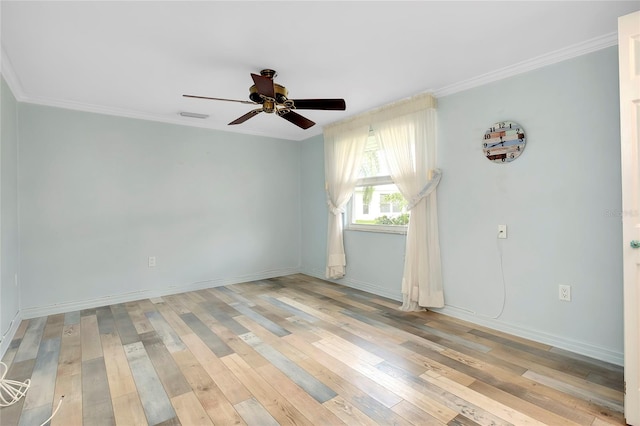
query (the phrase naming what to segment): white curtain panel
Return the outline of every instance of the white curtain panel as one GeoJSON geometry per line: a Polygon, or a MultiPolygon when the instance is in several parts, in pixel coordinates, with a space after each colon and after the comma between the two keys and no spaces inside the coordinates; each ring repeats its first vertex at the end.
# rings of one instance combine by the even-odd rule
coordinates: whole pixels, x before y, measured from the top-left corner
{"type": "Polygon", "coordinates": [[[343,239],[343,220],[342,215],[345,206],[351,197],[354,190],[360,169],[369,130],[369,125],[359,125],[353,126],[348,124],[329,127],[324,129],[325,174],[328,211],[328,228],[326,278],[333,279],[342,278],[346,272],[346,260],[343,239]]]}
{"type": "Polygon", "coordinates": [[[426,108],[396,116],[391,109],[386,111],[387,118],[379,113],[373,128],[387,159],[391,176],[402,194],[408,200],[411,214],[407,232],[404,270],[402,282],[403,305],[400,309],[407,311],[418,311],[428,307],[444,307],[444,301],[438,232],[436,188],[441,176],[440,170],[435,169],[436,153],[436,108],[426,108]]]}

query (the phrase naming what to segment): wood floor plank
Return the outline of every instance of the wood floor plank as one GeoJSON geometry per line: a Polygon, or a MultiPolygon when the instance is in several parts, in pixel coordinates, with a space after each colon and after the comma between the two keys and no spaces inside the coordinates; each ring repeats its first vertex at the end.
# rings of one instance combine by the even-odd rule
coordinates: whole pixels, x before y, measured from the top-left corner
{"type": "Polygon", "coordinates": [[[155,311],[153,312],[148,312],[144,314],[148,321],[151,327],[150,331],[156,331],[158,335],[162,340],[169,352],[175,352],[185,350],[186,348],[177,334],[171,326],[163,317],[159,312],[155,311]]]}
{"type": "Polygon", "coordinates": [[[338,395],[333,390],[322,383],[292,361],[270,346],[265,344],[252,333],[248,333],[242,336],[251,346],[274,366],[282,372],[308,394],[321,404],[333,398],[338,395]]]}
{"type": "Polygon", "coordinates": [[[325,353],[310,343],[300,340],[295,334],[285,338],[294,345],[305,352],[310,356],[307,360],[300,361],[307,371],[311,372],[321,381],[337,391],[340,396],[347,398],[358,408],[371,418],[383,424],[398,422],[393,418],[394,414],[389,408],[402,401],[401,397],[367,377],[357,372],[347,365],[325,353]]]}
{"type": "Polygon", "coordinates": [[[172,399],[177,396],[190,392],[191,388],[179,369],[167,348],[164,345],[162,341],[155,331],[152,331],[141,335],[141,340],[149,358],[169,398],[172,399]]]}
{"type": "Polygon", "coordinates": [[[290,332],[279,325],[270,320],[256,312],[256,311],[245,305],[238,304],[234,305],[235,309],[243,315],[258,323],[265,328],[278,337],[282,337],[290,334],[290,332]]]}
{"type": "MultiPolygon", "coordinates": [[[[589,404],[584,405],[582,410],[575,410],[576,406],[582,404],[579,400],[568,398],[569,395],[563,394],[552,389],[540,386],[535,382],[513,374],[508,370],[502,370],[500,363],[493,364],[475,359],[457,352],[445,350],[441,351],[434,351],[427,347],[408,342],[405,346],[420,353],[424,357],[435,360],[439,363],[449,368],[454,369],[468,376],[515,395],[522,399],[562,416],[573,419],[581,416],[580,424],[589,424],[593,416],[589,412],[589,404]]],[[[440,374],[436,369],[431,372],[425,374],[440,374]]]]}
{"type": "Polygon", "coordinates": [[[529,425],[544,426],[544,423],[490,398],[467,387],[461,385],[445,377],[427,374],[420,376],[425,380],[440,387],[465,400],[503,419],[511,424],[515,424],[524,426],[529,425]]]}
{"type": "Polygon", "coordinates": [[[154,305],[162,317],[177,335],[181,336],[192,333],[192,330],[188,326],[179,316],[173,309],[164,303],[154,305]]]}
{"type": "Polygon", "coordinates": [[[205,344],[194,334],[182,335],[182,340],[198,361],[220,389],[231,404],[236,404],[252,397],[251,393],[226,366],[219,358],[215,356],[205,344]]]}
{"type": "Polygon", "coordinates": [[[112,400],[113,408],[116,425],[128,426],[129,425],[146,425],[148,424],[141,401],[137,392],[130,392],[132,393],[122,394],[112,400]]]}
{"type": "Polygon", "coordinates": [[[81,329],[80,333],[81,337],[81,343],[82,361],[88,361],[97,358],[103,357],[102,347],[101,344],[97,319],[96,315],[86,315],[81,317],[81,329]]]}
{"type": "Polygon", "coordinates": [[[74,312],[70,312],[63,314],[65,315],[64,320],[64,324],[65,326],[69,325],[80,324],[80,321],[81,315],[80,311],[72,311],[74,312]]]}
{"type": "Polygon", "coordinates": [[[173,397],[171,400],[181,424],[184,425],[213,426],[213,423],[198,399],[193,392],[189,392],[173,397]]]}
{"type": "Polygon", "coordinates": [[[146,417],[149,423],[155,425],[170,419],[176,417],[176,414],[144,347],[142,342],[136,342],[124,345],[124,349],[127,357],[146,417]]]}
{"type": "MultiPolygon", "coordinates": [[[[104,359],[102,357],[82,360],[82,387],[83,423],[89,425],[115,425],[115,420],[113,413],[111,396],[110,395],[104,359]]],[[[93,314],[88,317],[96,318],[93,314]]]]}
{"type": "MultiPolygon", "coordinates": [[[[348,400],[339,395],[324,403],[323,406],[333,413],[337,417],[341,419],[346,424],[352,425],[353,424],[361,425],[376,426],[379,424],[360,410],[354,405],[348,402],[348,400]]],[[[323,424],[321,422],[316,424],[323,424]]]]}
{"type": "Polygon", "coordinates": [[[65,325],[64,324],[61,342],[61,347],[58,362],[58,376],[69,375],[76,375],[81,373],[81,366],[82,354],[81,349],[80,326],[79,322],[65,325]]]}
{"type": "Polygon", "coordinates": [[[0,408],[1,426],[39,425],[56,407],[61,395],[66,395],[52,425],[181,425],[193,424],[252,425],[256,424],[337,425],[513,425],[586,426],[623,425],[623,368],[433,312],[402,312],[397,301],[301,274],[291,275],[64,313],[22,321],[4,357],[9,367],[7,378],[20,381],[34,379],[27,396],[9,407],[0,408]]]}
{"type": "Polygon", "coordinates": [[[115,329],[115,321],[111,310],[109,306],[105,306],[96,308],[96,316],[98,325],[99,333],[100,335],[114,333],[115,329]]]}
{"type": "Polygon", "coordinates": [[[598,405],[609,408],[610,410],[619,412],[623,411],[623,404],[617,400],[607,398],[571,383],[564,382],[554,377],[546,376],[532,371],[528,371],[522,376],[530,379],[567,394],[575,396],[582,399],[587,399],[598,404],[598,405]]]}
{"type": "MultiPolygon", "coordinates": [[[[432,426],[441,425],[444,423],[407,401],[403,400],[391,408],[393,411],[407,420],[416,426],[432,426]]],[[[454,419],[458,417],[457,415],[454,419]]]]}
{"type": "Polygon", "coordinates": [[[61,341],[61,337],[42,339],[36,359],[36,362],[31,377],[31,386],[25,397],[23,409],[23,413],[35,408],[47,405],[51,408],[55,389],[55,384],[58,367],[58,361],[61,341]]]}
{"type": "Polygon", "coordinates": [[[57,375],[56,384],[53,403],[56,407],[61,397],[64,397],[58,413],[54,416],[51,422],[51,426],[82,426],[83,422],[82,385],[82,379],[80,370],[77,374],[71,374],[57,375]]]}
{"type": "Polygon", "coordinates": [[[516,410],[541,421],[545,424],[557,426],[574,426],[580,423],[566,418],[544,409],[538,406],[480,381],[475,381],[469,388],[516,410]]]}
{"type": "MultiPolygon", "coordinates": [[[[142,334],[154,330],[154,328],[150,322],[146,314],[149,313],[158,313],[153,307],[150,311],[145,312],[141,306],[141,302],[131,302],[125,304],[126,309],[129,315],[138,334],[142,334]]],[[[148,307],[154,305],[149,302],[149,305],[144,305],[148,307]]]]}
{"type": "Polygon", "coordinates": [[[251,392],[253,396],[274,418],[280,425],[311,425],[312,423],[295,407],[274,388],[247,364],[236,354],[232,354],[221,359],[232,372],[251,392]]]}
{"type": "Polygon", "coordinates": [[[443,422],[447,422],[459,414],[438,402],[434,401],[419,393],[414,392],[412,388],[403,382],[385,374],[367,362],[357,362],[352,355],[346,352],[342,348],[323,341],[313,343],[315,346],[332,356],[351,366],[357,371],[387,388],[395,393],[402,398],[412,403],[428,413],[432,416],[443,422]]]}
{"type": "Polygon", "coordinates": [[[42,339],[43,340],[55,338],[60,338],[63,330],[64,322],[64,314],[58,314],[47,317],[47,322],[44,329],[42,339]]]}
{"type": "MultiPolygon", "coordinates": [[[[388,375],[403,382],[418,392],[423,394],[434,401],[439,403],[455,412],[460,413],[457,415],[470,416],[471,419],[480,424],[495,425],[504,423],[502,420],[491,413],[465,399],[461,398],[447,390],[429,383],[407,371],[401,369],[386,362],[382,362],[376,368],[388,375]]],[[[439,376],[431,371],[428,374],[439,376]]]]}
{"type": "Polygon", "coordinates": [[[101,339],[104,355],[106,373],[111,395],[114,400],[122,396],[137,392],[136,386],[133,377],[123,346],[118,335],[114,333],[101,335],[101,339]]]}
{"type": "Polygon", "coordinates": [[[271,304],[279,308],[287,311],[301,319],[302,319],[308,322],[313,323],[318,319],[295,307],[285,303],[279,300],[272,296],[264,295],[262,298],[267,301],[271,304]]]}
{"type": "Polygon", "coordinates": [[[187,348],[183,351],[171,353],[177,364],[206,412],[214,424],[235,425],[244,425],[244,422],[236,410],[210,376],[191,352],[187,348]]]}
{"type": "Polygon", "coordinates": [[[240,337],[250,332],[248,330],[244,333],[240,335],[236,335],[230,330],[221,324],[217,323],[210,323],[208,325],[219,337],[225,341],[228,346],[246,362],[254,368],[267,364],[269,361],[265,358],[246,342],[240,337]]]}
{"type": "Polygon", "coordinates": [[[140,340],[138,333],[132,321],[124,304],[119,304],[115,305],[111,305],[110,307],[118,334],[123,345],[139,342],[140,340]]]}
{"type": "Polygon", "coordinates": [[[27,360],[36,358],[44,329],[47,319],[46,317],[32,319],[27,321],[28,325],[27,327],[19,348],[14,358],[13,362],[16,363],[27,360]]]}
{"type": "Polygon", "coordinates": [[[322,404],[338,396],[335,392],[332,391],[334,397],[326,400],[319,399],[315,396],[296,384],[290,377],[286,375],[277,367],[271,364],[267,364],[255,369],[268,383],[277,384],[278,391],[308,419],[314,424],[341,425],[345,423],[332,412],[326,409],[322,404]]]}
{"type": "Polygon", "coordinates": [[[235,408],[243,419],[249,425],[274,426],[279,426],[280,424],[266,409],[258,402],[253,398],[251,398],[235,405],[235,408]]]}
{"type": "Polygon", "coordinates": [[[179,316],[207,346],[217,357],[222,357],[233,353],[233,350],[196,316],[192,313],[187,313],[179,316]]]}
{"type": "Polygon", "coordinates": [[[23,411],[19,421],[18,426],[29,426],[41,424],[48,418],[50,417],[52,411],[51,406],[43,405],[35,408],[23,411]]]}

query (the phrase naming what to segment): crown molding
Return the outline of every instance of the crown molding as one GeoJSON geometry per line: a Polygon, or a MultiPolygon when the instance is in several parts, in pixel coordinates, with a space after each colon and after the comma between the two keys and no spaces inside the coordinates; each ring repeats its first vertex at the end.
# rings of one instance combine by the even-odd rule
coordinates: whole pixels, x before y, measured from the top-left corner
{"type": "Polygon", "coordinates": [[[3,46],[0,45],[0,72],[13,94],[17,101],[22,102],[25,97],[23,87],[17,75],[14,70],[12,63],[3,46]]]}
{"type": "MultiPolygon", "coordinates": [[[[579,43],[494,71],[437,89],[428,91],[436,98],[443,97],[550,65],[599,50],[617,45],[618,41],[618,33],[614,32],[579,43]]],[[[21,102],[101,114],[165,123],[223,131],[229,131],[226,127],[214,126],[207,122],[187,120],[129,110],[76,102],[29,96],[24,90],[19,78],[15,72],[10,59],[4,48],[0,48],[0,71],[17,101],[21,102]]],[[[300,141],[307,139],[321,133],[321,129],[317,128],[315,132],[305,133],[304,137],[296,138],[281,137],[280,139],[300,141]]],[[[255,136],[268,137],[274,136],[260,132],[243,132],[255,136]]]]}
{"type": "Polygon", "coordinates": [[[431,91],[436,98],[443,97],[510,77],[557,63],[602,49],[614,46],[618,44],[618,34],[614,32],[602,36],[591,39],[542,55],[517,63],[513,65],[456,83],[431,91]]]}

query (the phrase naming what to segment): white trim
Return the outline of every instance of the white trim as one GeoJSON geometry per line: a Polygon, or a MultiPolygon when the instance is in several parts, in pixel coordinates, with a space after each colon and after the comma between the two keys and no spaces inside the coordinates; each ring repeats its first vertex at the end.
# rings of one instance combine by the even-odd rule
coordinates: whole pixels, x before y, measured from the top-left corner
{"type": "MultiPolygon", "coordinates": [[[[553,64],[598,50],[617,45],[617,33],[614,32],[566,47],[519,63],[434,90],[429,91],[436,98],[446,96],[553,64]]],[[[5,49],[1,48],[0,70],[18,102],[23,102],[55,107],[144,120],[224,131],[229,131],[225,126],[215,126],[197,119],[192,122],[184,120],[129,110],[75,102],[55,100],[30,96],[25,93],[18,77],[15,73],[5,49]]],[[[322,133],[319,127],[299,138],[279,138],[286,140],[304,140],[322,133]]],[[[351,117],[344,120],[328,124],[324,128],[352,121],[356,117],[351,117]]],[[[259,132],[244,131],[244,133],[258,136],[273,137],[273,135],[259,132]]],[[[422,93],[397,102],[405,102],[428,95],[428,93],[422,93]]],[[[381,107],[372,111],[382,110],[387,107],[381,107]]]]}
{"type": "Polygon", "coordinates": [[[513,324],[509,324],[492,319],[484,318],[476,315],[470,314],[463,309],[449,306],[439,309],[431,309],[432,311],[456,318],[499,331],[545,344],[561,349],[611,363],[622,367],[624,363],[624,358],[623,353],[587,343],[575,340],[562,336],[555,335],[539,331],[513,324]]]}
{"type": "Polygon", "coordinates": [[[1,361],[4,357],[17,331],[23,318],[20,311],[18,311],[12,320],[12,324],[10,328],[0,343],[0,359],[1,361]]]}
{"type": "MultiPolygon", "coordinates": [[[[440,309],[429,309],[434,312],[460,319],[471,323],[548,345],[571,352],[620,366],[624,363],[623,353],[565,337],[546,333],[512,324],[507,324],[503,322],[491,319],[487,319],[469,313],[464,309],[450,306],[440,309]]],[[[402,298],[400,291],[394,292],[370,283],[347,278],[343,278],[339,280],[326,280],[319,269],[305,269],[302,273],[327,281],[368,292],[377,295],[401,302],[402,298]]]]}
{"type": "Polygon", "coordinates": [[[21,99],[25,97],[23,88],[19,79],[13,68],[12,63],[7,54],[4,48],[0,44],[0,72],[8,85],[17,101],[21,101],[21,99]]]}
{"type": "Polygon", "coordinates": [[[400,307],[402,300],[402,295],[400,291],[394,292],[380,286],[362,281],[351,279],[346,277],[336,280],[327,279],[324,275],[324,271],[314,268],[309,268],[301,271],[301,273],[326,281],[352,288],[365,291],[372,294],[398,301],[400,307]]]}
{"type": "Polygon", "coordinates": [[[259,273],[229,278],[216,278],[209,280],[183,285],[177,285],[171,286],[161,289],[149,289],[85,300],[64,302],[55,304],[35,307],[23,308],[21,312],[23,319],[28,319],[63,313],[78,311],[84,309],[89,309],[109,305],[176,294],[209,288],[254,281],[295,274],[300,272],[300,268],[287,268],[278,270],[264,271],[259,273]]]}
{"type": "MultiPolygon", "coordinates": [[[[24,90],[19,78],[15,72],[10,59],[4,48],[0,46],[0,72],[7,83],[17,101],[19,102],[86,112],[150,121],[193,127],[210,129],[229,132],[228,126],[223,126],[215,125],[210,122],[201,120],[197,118],[187,119],[178,115],[180,111],[176,110],[176,118],[146,113],[133,110],[124,109],[64,100],[59,100],[40,97],[34,97],[27,94],[24,90]]],[[[250,134],[256,136],[269,137],[273,137],[272,134],[245,130],[243,134],[250,134]]],[[[282,137],[278,139],[289,140],[302,140],[311,136],[307,133],[301,139],[282,137]]],[[[321,133],[321,129],[317,129],[317,134],[321,133]]]]}
{"type": "Polygon", "coordinates": [[[540,68],[599,50],[617,45],[618,44],[617,33],[615,32],[582,42],[542,55],[520,62],[510,66],[443,87],[432,91],[433,95],[437,98],[446,96],[480,86],[540,68]]]}
{"type": "Polygon", "coordinates": [[[368,232],[380,233],[395,234],[406,235],[408,226],[404,225],[386,225],[364,224],[358,224],[348,223],[344,230],[345,231],[368,232]]]}

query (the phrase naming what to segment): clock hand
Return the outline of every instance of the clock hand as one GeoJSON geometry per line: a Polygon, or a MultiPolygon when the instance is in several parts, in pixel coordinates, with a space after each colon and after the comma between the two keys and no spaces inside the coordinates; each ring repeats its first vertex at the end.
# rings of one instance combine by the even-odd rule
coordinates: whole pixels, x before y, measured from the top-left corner
{"type": "Polygon", "coordinates": [[[491,148],[497,145],[504,144],[504,141],[500,141],[502,142],[495,143],[488,146],[488,148],[491,148]]]}

